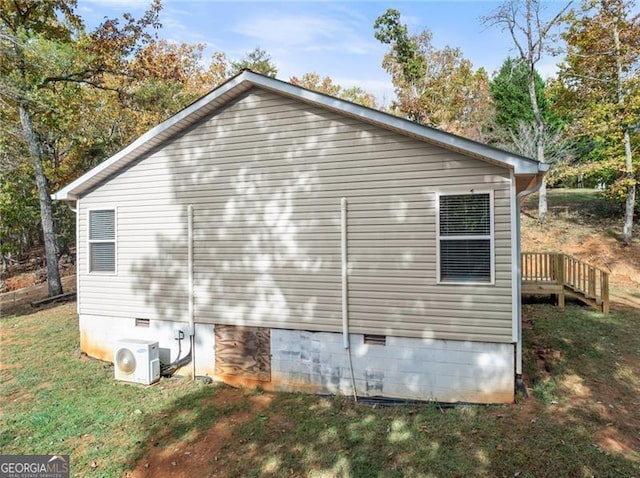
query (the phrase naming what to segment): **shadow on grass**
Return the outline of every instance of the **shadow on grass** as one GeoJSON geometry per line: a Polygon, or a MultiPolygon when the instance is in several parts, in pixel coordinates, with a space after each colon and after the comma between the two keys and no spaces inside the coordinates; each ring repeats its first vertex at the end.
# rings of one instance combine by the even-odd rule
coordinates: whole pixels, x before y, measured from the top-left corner
{"type": "Polygon", "coordinates": [[[325,398],[300,394],[269,394],[231,389],[225,386],[208,386],[175,401],[160,413],[144,417],[149,436],[139,451],[137,466],[130,476],[312,476],[551,476],[637,476],[640,471],[638,448],[640,373],[638,366],[639,335],[629,333],[640,325],[638,314],[614,313],[608,316],[571,306],[564,312],[548,305],[529,305],[524,308],[528,318],[526,362],[528,378],[535,380],[534,397],[512,406],[461,406],[445,411],[432,404],[401,407],[378,407],[356,403],[345,397],[325,398]]]}
{"type": "Polygon", "coordinates": [[[610,453],[624,457],[633,463],[636,471],[640,469],[640,438],[637,434],[640,424],[640,399],[640,370],[638,363],[640,312],[636,309],[624,309],[605,315],[583,307],[569,306],[563,311],[548,305],[533,306],[524,306],[526,348],[524,361],[526,373],[532,382],[534,394],[547,405],[547,410],[554,413],[558,423],[570,424],[591,430],[593,447],[605,454],[610,453]]]}
{"type": "Polygon", "coordinates": [[[271,394],[237,390],[221,385],[206,385],[175,378],[147,387],[114,382],[111,365],[84,358],[78,353],[77,327],[73,306],[65,305],[50,312],[2,321],[2,365],[0,387],[4,415],[0,443],[5,454],[58,453],[71,455],[73,476],[264,476],[520,476],[639,476],[640,472],[638,450],[640,375],[638,352],[640,348],[640,317],[638,312],[615,312],[606,316],[572,306],[563,312],[550,305],[525,305],[527,346],[525,358],[528,379],[536,379],[533,398],[508,406],[462,406],[443,411],[431,403],[419,406],[384,408],[354,403],[345,397],[325,398],[299,394],[271,394]]]}

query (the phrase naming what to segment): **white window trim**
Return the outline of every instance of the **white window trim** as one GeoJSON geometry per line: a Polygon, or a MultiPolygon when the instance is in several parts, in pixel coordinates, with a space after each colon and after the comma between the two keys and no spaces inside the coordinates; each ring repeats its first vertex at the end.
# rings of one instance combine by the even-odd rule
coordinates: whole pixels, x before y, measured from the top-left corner
{"type": "Polygon", "coordinates": [[[87,264],[86,269],[88,274],[95,275],[103,275],[112,276],[117,275],[118,271],[118,210],[117,206],[106,206],[104,207],[96,207],[88,208],[86,214],[86,250],[87,264]],[[106,210],[110,210],[114,211],[114,240],[90,240],[90,215],[92,211],[104,211],[106,210]],[[91,271],[91,243],[109,243],[114,242],[114,271],[91,271]]]}
{"type": "MultiPolygon", "coordinates": [[[[465,189],[447,189],[446,192],[440,191],[436,193],[435,203],[436,219],[436,283],[446,285],[463,285],[467,286],[474,285],[483,285],[481,286],[495,285],[495,216],[494,193],[494,189],[475,189],[471,190],[465,189]],[[490,243],[490,281],[453,281],[441,280],[440,255],[440,245],[441,241],[440,230],[440,196],[463,195],[472,195],[474,194],[489,194],[490,210],[490,233],[489,237],[490,243]]],[[[468,235],[464,236],[446,236],[446,240],[461,240],[488,239],[485,235],[468,235]]]]}

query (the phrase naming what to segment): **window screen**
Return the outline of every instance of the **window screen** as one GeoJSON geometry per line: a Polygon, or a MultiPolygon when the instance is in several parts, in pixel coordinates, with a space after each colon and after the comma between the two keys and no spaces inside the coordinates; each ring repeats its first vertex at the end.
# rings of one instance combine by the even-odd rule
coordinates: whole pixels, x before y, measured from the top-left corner
{"type": "Polygon", "coordinates": [[[440,282],[492,282],[491,217],[491,195],[487,193],[480,194],[450,195],[442,195],[439,199],[439,242],[440,282]]]}
{"type": "Polygon", "coordinates": [[[90,272],[115,272],[115,210],[95,210],[89,212],[89,268],[90,272]]]}

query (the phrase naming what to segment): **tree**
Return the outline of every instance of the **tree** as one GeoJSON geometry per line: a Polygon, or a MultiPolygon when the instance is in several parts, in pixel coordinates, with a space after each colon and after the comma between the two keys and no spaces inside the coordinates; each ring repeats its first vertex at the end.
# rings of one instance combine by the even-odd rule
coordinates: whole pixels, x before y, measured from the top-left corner
{"type": "Polygon", "coordinates": [[[483,135],[482,126],[492,109],[488,88],[489,82],[485,69],[474,70],[471,62],[464,58],[460,49],[447,46],[438,51],[432,44],[432,34],[428,30],[416,35],[409,35],[407,26],[401,23],[398,10],[389,9],[374,22],[375,38],[384,44],[390,45],[391,49],[383,60],[383,66],[391,75],[396,90],[397,100],[393,108],[399,113],[414,121],[475,139],[481,139],[483,135]]]}
{"type": "MultiPolygon", "coordinates": [[[[202,59],[203,45],[172,44],[149,36],[133,54],[129,55],[124,74],[105,72],[98,81],[60,80],[45,87],[33,87],[37,94],[32,104],[37,111],[32,117],[34,128],[43,148],[42,165],[48,188],[54,190],[70,182],[122,148],[136,137],[184,107],[228,78],[230,65],[224,54],[216,52],[208,63],[202,59]]],[[[0,208],[11,213],[22,205],[30,204],[35,188],[21,187],[26,170],[33,172],[33,167],[22,167],[29,156],[15,104],[0,93],[0,174],[6,190],[19,195],[8,202],[6,193],[0,208]]],[[[87,63],[86,57],[89,46],[76,43],[89,35],[80,28],[72,46],[39,40],[42,56],[32,55],[46,75],[61,68],[80,68],[87,63]]],[[[40,235],[26,234],[14,234],[16,230],[32,231],[33,221],[29,214],[11,214],[12,219],[19,221],[10,228],[0,228],[1,248],[9,254],[18,254],[43,241],[40,235]]],[[[65,253],[73,242],[75,231],[72,215],[66,206],[54,202],[51,206],[56,243],[60,253],[65,253]]],[[[6,68],[0,81],[5,87],[10,84],[7,74],[12,68],[6,68]]]]}
{"type": "Polygon", "coordinates": [[[359,87],[344,88],[339,85],[335,84],[331,78],[327,76],[321,79],[317,73],[306,73],[300,77],[291,77],[289,81],[293,84],[352,102],[371,108],[376,108],[376,103],[375,96],[359,87]]]}
{"type": "Polygon", "coordinates": [[[23,254],[38,235],[38,221],[39,217],[38,198],[33,186],[33,172],[29,163],[22,163],[10,171],[0,170],[0,224],[0,257],[2,264],[2,270],[5,271],[11,256],[23,254]]]}
{"type": "Polygon", "coordinates": [[[633,157],[640,134],[640,30],[640,14],[634,14],[635,5],[633,1],[611,0],[583,1],[580,9],[571,11],[567,16],[568,30],[562,35],[567,45],[567,54],[560,70],[560,77],[567,90],[566,100],[575,117],[575,133],[591,140],[590,156],[592,160],[591,172],[613,182],[610,186],[610,193],[625,203],[625,216],[622,238],[625,243],[631,242],[633,231],[633,220],[636,197],[638,160],[633,157]]]}
{"type": "MultiPolygon", "coordinates": [[[[536,90],[535,69],[546,50],[546,45],[553,28],[559,24],[564,13],[568,8],[571,2],[567,3],[558,13],[549,20],[544,20],[542,0],[510,0],[503,4],[489,16],[483,19],[484,24],[498,26],[509,33],[520,59],[527,67],[527,85],[535,127],[536,145],[536,159],[541,162],[545,162],[543,137],[545,128],[544,118],[538,100],[536,90]]],[[[539,222],[545,222],[547,215],[546,182],[543,180],[539,193],[539,222]]]]}
{"type": "MultiPolygon", "coordinates": [[[[520,128],[521,123],[533,123],[535,119],[528,87],[528,67],[521,59],[506,58],[495,77],[490,82],[490,91],[495,109],[495,120],[496,126],[506,131],[514,131],[520,128]]],[[[559,121],[549,106],[549,103],[545,95],[545,83],[538,73],[534,70],[534,80],[537,104],[540,109],[543,122],[547,125],[555,126],[559,121]]]]}
{"type": "Polygon", "coordinates": [[[231,67],[230,71],[231,75],[235,75],[246,69],[274,78],[276,77],[278,70],[271,57],[266,51],[256,47],[254,50],[246,54],[244,58],[238,61],[231,62],[231,67]]]}
{"type": "Polygon", "coordinates": [[[528,88],[528,73],[526,65],[519,59],[507,58],[489,85],[495,108],[495,114],[491,128],[492,135],[491,142],[504,149],[529,157],[536,157],[538,142],[542,143],[546,162],[555,165],[565,162],[573,157],[575,147],[563,133],[564,122],[551,107],[552,103],[547,94],[546,85],[538,73],[534,72],[535,85],[537,101],[543,118],[544,127],[541,133],[537,130],[528,88]]]}
{"type": "Polygon", "coordinates": [[[545,155],[545,160],[550,164],[557,164],[566,160],[573,156],[575,147],[571,141],[564,135],[562,130],[545,124],[544,128],[541,135],[533,122],[521,121],[517,126],[508,130],[508,137],[503,143],[499,143],[500,147],[526,157],[533,157],[536,153],[540,143],[542,143],[545,155]]]}
{"type": "MultiPolygon", "coordinates": [[[[135,73],[135,77],[114,75],[104,80],[106,89],[85,85],[72,89],[68,86],[60,90],[60,102],[64,107],[56,121],[47,125],[46,130],[48,155],[52,166],[49,171],[48,179],[54,186],[59,187],[73,180],[116,152],[146,131],[180,110],[227,79],[229,63],[223,53],[215,53],[208,65],[202,58],[204,46],[168,42],[160,40],[147,43],[131,60],[130,70],[135,73]]],[[[45,128],[39,128],[42,135],[45,128]]]]}
{"type": "Polygon", "coordinates": [[[15,114],[22,140],[31,160],[38,193],[47,267],[47,276],[49,296],[63,293],[57,262],[58,250],[54,227],[53,210],[45,168],[48,151],[45,142],[47,126],[65,116],[57,114],[63,106],[58,102],[63,89],[88,85],[109,90],[108,79],[113,76],[135,77],[131,68],[131,60],[141,48],[153,39],[146,29],[160,26],[157,20],[160,4],[156,1],[139,20],[125,13],[122,23],[117,19],[107,19],[91,33],[86,32],[80,18],[74,11],[75,2],[71,0],[43,0],[36,2],[25,0],[0,0],[0,96],[15,114]]]}

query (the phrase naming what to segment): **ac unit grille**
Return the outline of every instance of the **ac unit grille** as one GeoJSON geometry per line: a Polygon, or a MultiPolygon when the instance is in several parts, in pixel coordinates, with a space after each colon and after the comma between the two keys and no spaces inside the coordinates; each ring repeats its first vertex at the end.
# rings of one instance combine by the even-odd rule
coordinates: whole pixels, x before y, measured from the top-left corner
{"type": "Polygon", "coordinates": [[[126,374],[130,374],[134,372],[136,368],[136,363],[135,356],[131,350],[127,348],[121,348],[117,351],[115,361],[115,365],[121,372],[126,374]]]}
{"type": "Polygon", "coordinates": [[[138,383],[148,385],[156,381],[160,378],[160,372],[159,349],[158,342],[135,339],[122,339],[115,344],[114,355],[114,370],[116,380],[138,383]]]}

